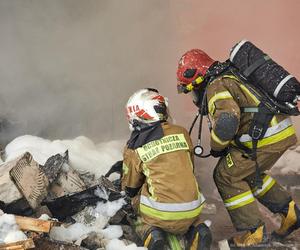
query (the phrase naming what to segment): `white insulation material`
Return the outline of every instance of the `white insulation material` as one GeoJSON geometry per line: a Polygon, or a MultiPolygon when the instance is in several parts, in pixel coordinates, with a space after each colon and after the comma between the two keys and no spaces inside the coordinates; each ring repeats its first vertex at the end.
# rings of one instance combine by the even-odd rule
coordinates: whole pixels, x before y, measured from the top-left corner
{"type": "Polygon", "coordinates": [[[16,223],[15,216],[10,214],[0,214],[0,244],[3,243],[10,243],[27,239],[27,236],[21,231],[20,231],[18,226],[16,223]]]}
{"type": "Polygon", "coordinates": [[[56,140],[52,141],[38,137],[29,135],[25,135],[16,138],[7,145],[5,149],[5,162],[12,160],[26,152],[30,152],[39,164],[43,165],[49,157],[58,153],[62,154],[67,150],[69,150],[69,155],[70,165],[77,170],[91,172],[98,178],[102,175],[104,175],[115,162],[122,159],[122,151],[125,141],[112,141],[96,144],[88,138],[83,136],[80,136],[72,140],[56,140]]]}

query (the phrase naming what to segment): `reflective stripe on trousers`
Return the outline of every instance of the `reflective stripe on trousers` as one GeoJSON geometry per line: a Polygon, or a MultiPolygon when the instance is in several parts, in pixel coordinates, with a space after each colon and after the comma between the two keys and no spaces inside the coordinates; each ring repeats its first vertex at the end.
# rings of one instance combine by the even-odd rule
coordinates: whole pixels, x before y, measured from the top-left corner
{"type": "Polygon", "coordinates": [[[263,180],[263,184],[261,189],[257,189],[257,188],[252,189],[252,192],[254,196],[260,198],[258,197],[262,197],[267,191],[269,191],[276,182],[271,176],[266,175],[263,180]]]}
{"type": "Polygon", "coordinates": [[[242,207],[243,206],[247,205],[255,201],[255,199],[251,191],[247,191],[247,192],[242,193],[238,195],[237,195],[225,200],[224,203],[225,207],[229,210],[231,210],[242,207]]]}
{"type": "Polygon", "coordinates": [[[257,198],[261,197],[271,189],[272,187],[276,182],[271,176],[266,175],[263,180],[263,185],[261,189],[257,189],[257,188],[251,190],[232,197],[228,199],[227,198],[224,202],[225,207],[229,210],[233,210],[247,205],[255,201],[255,197],[257,198]]]}

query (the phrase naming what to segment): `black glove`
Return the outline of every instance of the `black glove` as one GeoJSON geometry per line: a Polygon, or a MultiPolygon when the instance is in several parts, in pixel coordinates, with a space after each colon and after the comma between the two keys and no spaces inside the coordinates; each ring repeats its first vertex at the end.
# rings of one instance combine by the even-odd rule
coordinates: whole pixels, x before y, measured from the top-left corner
{"type": "Polygon", "coordinates": [[[105,174],[106,179],[107,178],[113,173],[115,173],[115,172],[120,174],[122,178],[122,171],[123,161],[121,160],[122,161],[118,161],[113,165],[112,166],[109,171],[105,174]]]}
{"type": "Polygon", "coordinates": [[[210,155],[216,158],[225,156],[226,155],[227,155],[229,151],[228,152],[228,148],[226,148],[220,151],[216,151],[212,149],[210,151],[210,155]]]}
{"type": "Polygon", "coordinates": [[[136,219],[137,217],[137,216],[131,204],[131,198],[126,195],[125,196],[124,198],[126,203],[122,206],[122,210],[132,219],[136,219]]]}

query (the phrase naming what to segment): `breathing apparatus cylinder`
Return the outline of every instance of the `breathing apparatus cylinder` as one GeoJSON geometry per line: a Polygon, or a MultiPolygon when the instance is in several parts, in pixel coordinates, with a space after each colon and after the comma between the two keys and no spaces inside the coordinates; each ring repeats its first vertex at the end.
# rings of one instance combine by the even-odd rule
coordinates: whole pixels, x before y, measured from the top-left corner
{"type": "Polygon", "coordinates": [[[270,96],[274,98],[281,103],[286,105],[291,104],[295,105],[297,103],[297,99],[300,94],[300,84],[295,77],[289,74],[283,67],[279,65],[274,61],[266,54],[252,43],[246,40],[242,40],[237,44],[233,47],[230,53],[230,60],[234,66],[238,68],[240,72],[244,75],[249,82],[260,89],[266,91],[270,96]]]}

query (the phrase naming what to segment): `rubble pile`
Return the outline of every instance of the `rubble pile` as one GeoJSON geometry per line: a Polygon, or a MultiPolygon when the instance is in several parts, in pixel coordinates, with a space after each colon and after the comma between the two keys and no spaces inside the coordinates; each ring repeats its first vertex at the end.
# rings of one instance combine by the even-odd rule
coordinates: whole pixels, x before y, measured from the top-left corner
{"type": "Polygon", "coordinates": [[[127,206],[124,194],[117,189],[113,183],[103,176],[108,170],[112,163],[119,159],[113,157],[121,157],[121,151],[117,152],[116,142],[112,142],[112,149],[110,150],[102,145],[95,146],[91,141],[84,137],[75,138],[75,144],[70,141],[48,141],[41,138],[30,136],[24,136],[16,139],[5,148],[4,161],[0,166],[0,250],[17,249],[64,249],[103,249],[114,250],[125,249],[132,250],[146,248],[136,246],[137,239],[129,226],[123,225],[116,225],[124,218],[130,214],[122,208],[127,206]],[[96,152],[99,148],[105,152],[104,147],[106,151],[99,162],[100,154],[96,152]],[[106,167],[102,167],[104,162],[109,162],[106,167]]]}

